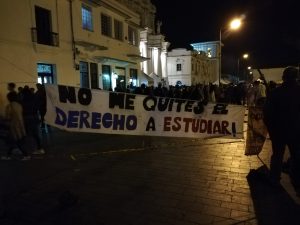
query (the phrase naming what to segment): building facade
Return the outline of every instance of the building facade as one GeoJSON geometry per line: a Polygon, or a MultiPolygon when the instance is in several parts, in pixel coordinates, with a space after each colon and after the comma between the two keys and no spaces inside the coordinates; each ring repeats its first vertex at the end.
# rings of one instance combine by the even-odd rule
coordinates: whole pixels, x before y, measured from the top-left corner
{"type": "Polygon", "coordinates": [[[127,85],[139,85],[150,77],[143,74],[141,64],[148,59],[149,52],[143,58],[140,51],[140,33],[146,29],[145,25],[154,25],[155,7],[148,1],[141,1],[145,4],[139,8],[147,11],[150,16],[143,16],[127,6],[132,1],[103,0],[1,0],[0,5],[1,30],[0,35],[0,64],[2,71],[0,78],[0,102],[3,107],[6,100],[5,96],[7,92],[6,88],[7,82],[14,82],[19,86],[28,85],[33,88],[37,82],[47,84],[45,83],[61,84],[80,87],[109,90],[118,86],[125,89],[127,85]]]}
{"type": "Polygon", "coordinates": [[[158,86],[156,85],[160,82],[167,81],[168,78],[167,73],[167,53],[170,43],[165,40],[165,36],[161,32],[162,21],[155,22],[156,7],[152,4],[150,0],[116,0],[131,9],[135,12],[140,15],[140,26],[143,28],[140,33],[140,53],[142,57],[148,59],[141,62],[141,68],[142,72],[141,77],[141,82],[145,83],[148,85],[158,86]],[[142,75],[144,75],[144,79],[142,80],[142,75]]]}
{"type": "Polygon", "coordinates": [[[151,78],[149,85],[157,86],[159,82],[167,81],[168,77],[167,72],[167,54],[170,43],[165,41],[165,36],[161,34],[159,28],[157,28],[159,34],[150,28],[146,28],[145,30],[141,32],[140,51],[143,57],[149,58],[149,60],[142,62],[141,65],[142,72],[151,78]]]}
{"type": "Polygon", "coordinates": [[[169,85],[178,85],[176,84],[189,86],[199,84],[206,84],[213,83],[218,69],[215,65],[217,63],[212,59],[210,59],[206,54],[196,51],[192,50],[188,50],[181,48],[177,48],[179,49],[174,49],[168,53],[167,60],[167,70],[169,85]]]}
{"type": "Polygon", "coordinates": [[[214,68],[215,73],[211,75],[213,76],[213,82],[218,82],[221,77],[220,62],[221,64],[220,51],[220,42],[218,41],[212,41],[208,42],[204,42],[192,43],[191,45],[195,51],[202,52],[207,55],[208,59],[209,57],[210,59],[216,68],[215,70],[214,68]]]}

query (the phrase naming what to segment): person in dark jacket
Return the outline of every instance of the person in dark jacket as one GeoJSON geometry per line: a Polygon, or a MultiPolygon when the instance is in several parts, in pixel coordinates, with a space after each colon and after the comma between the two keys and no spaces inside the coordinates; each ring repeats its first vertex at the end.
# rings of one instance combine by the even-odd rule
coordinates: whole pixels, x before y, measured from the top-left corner
{"type": "Polygon", "coordinates": [[[45,128],[45,119],[44,119],[46,114],[47,108],[46,97],[46,93],[45,88],[43,84],[38,83],[36,84],[37,90],[35,93],[35,97],[37,105],[40,118],[41,126],[43,128],[45,128]]]}
{"type": "Polygon", "coordinates": [[[268,97],[264,106],[264,121],[267,127],[272,144],[272,153],[270,165],[270,181],[276,185],[280,184],[281,173],[283,164],[283,159],[286,145],[288,146],[291,161],[290,176],[291,180],[297,192],[300,193],[300,86],[297,82],[298,70],[294,67],[287,67],[284,71],[282,76],[283,82],[281,86],[274,89],[270,92],[268,97]]]}
{"type": "Polygon", "coordinates": [[[23,112],[24,122],[26,130],[26,133],[36,141],[37,149],[32,152],[32,154],[45,154],[45,151],[42,146],[42,141],[40,135],[40,121],[38,109],[39,105],[37,102],[36,97],[30,90],[29,88],[24,88],[23,93],[23,101],[22,99],[23,112]]]}

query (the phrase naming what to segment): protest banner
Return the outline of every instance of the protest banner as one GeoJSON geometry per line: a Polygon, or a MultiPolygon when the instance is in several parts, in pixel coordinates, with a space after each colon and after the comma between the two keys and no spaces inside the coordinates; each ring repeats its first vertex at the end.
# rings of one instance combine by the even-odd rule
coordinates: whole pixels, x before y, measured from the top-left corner
{"type": "Polygon", "coordinates": [[[268,132],[266,127],[263,121],[263,109],[260,107],[249,107],[248,112],[248,120],[247,133],[245,151],[245,155],[257,155],[262,151],[268,132]]]}
{"type": "Polygon", "coordinates": [[[125,93],[111,92],[100,90],[94,90],[83,88],[71,87],[60,85],[46,85],[47,103],[47,113],[45,117],[46,123],[52,126],[69,131],[99,133],[133,135],[160,136],[200,138],[216,137],[243,138],[244,106],[221,104],[208,104],[204,106],[201,102],[193,100],[181,99],[140,95],[125,93]]]}

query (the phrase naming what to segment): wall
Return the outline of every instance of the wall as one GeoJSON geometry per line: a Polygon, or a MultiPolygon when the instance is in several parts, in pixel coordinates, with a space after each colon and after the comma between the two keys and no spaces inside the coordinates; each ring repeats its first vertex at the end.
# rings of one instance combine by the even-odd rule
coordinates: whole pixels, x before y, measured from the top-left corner
{"type": "Polygon", "coordinates": [[[177,48],[179,49],[174,49],[168,53],[167,60],[167,71],[169,83],[171,85],[176,85],[176,81],[181,81],[183,85],[189,85],[204,84],[213,83],[216,77],[215,77],[217,70],[218,61],[213,58],[208,58],[205,54],[200,54],[196,51],[191,51],[181,48],[177,48]],[[182,64],[182,71],[177,71],[176,64],[182,64]]]}
{"type": "Polygon", "coordinates": [[[73,67],[70,29],[70,25],[68,9],[68,1],[44,0],[26,0],[22,1],[16,0],[1,0],[0,5],[0,21],[1,25],[0,36],[0,66],[2,70],[0,78],[0,101],[2,110],[6,102],[6,87],[8,82],[14,82],[19,86],[28,85],[33,88],[37,82],[37,63],[43,63],[56,64],[57,82],[61,84],[66,84],[73,85],[78,83],[77,72],[73,67]],[[36,27],[35,18],[35,5],[45,8],[51,11],[52,19],[52,31],[59,34],[60,43],[59,47],[42,45],[32,42],[31,32],[31,28],[36,27]]]}
{"type": "MultiPolygon", "coordinates": [[[[14,82],[19,86],[29,85],[34,88],[37,81],[37,63],[42,63],[53,64],[55,67],[55,79],[56,83],[74,86],[80,86],[80,71],[76,69],[75,65],[76,61],[83,60],[90,62],[97,62],[100,76],[101,62],[95,60],[94,56],[108,57],[119,60],[132,61],[131,65],[126,65],[126,73],[129,77],[129,69],[132,68],[138,69],[140,75],[140,63],[129,58],[126,54],[134,54],[139,55],[139,50],[138,46],[130,45],[127,40],[121,41],[101,35],[100,24],[100,13],[104,12],[124,22],[124,36],[127,36],[127,24],[129,23],[136,27],[138,32],[140,22],[139,15],[133,12],[129,9],[113,0],[107,0],[101,1],[105,6],[93,6],[93,12],[94,32],[89,32],[82,29],[81,18],[81,6],[83,1],[77,0],[72,0],[75,38],[100,45],[106,46],[107,50],[90,51],[82,48],[83,54],[74,61],[73,57],[70,6],[70,2],[66,0],[1,0],[0,3],[0,65],[2,74],[0,77],[0,114],[7,102],[5,97],[7,92],[6,87],[8,82],[14,82]],[[51,11],[52,32],[58,33],[59,37],[59,46],[51,46],[38,44],[32,41],[31,28],[36,28],[35,15],[35,5],[36,5],[51,11]],[[125,20],[125,15],[127,15],[128,20],[125,20]]],[[[113,69],[116,64],[111,62],[113,69]]]]}
{"type": "Polygon", "coordinates": [[[172,51],[168,52],[167,63],[167,70],[169,85],[171,85],[175,86],[177,81],[181,81],[183,86],[184,85],[190,86],[192,84],[191,75],[191,53],[185,49],[173,49],[172,51]],[[177,71],[177,64],[181,64],[182,65],[182,69],[181,71],[177,71]]]}

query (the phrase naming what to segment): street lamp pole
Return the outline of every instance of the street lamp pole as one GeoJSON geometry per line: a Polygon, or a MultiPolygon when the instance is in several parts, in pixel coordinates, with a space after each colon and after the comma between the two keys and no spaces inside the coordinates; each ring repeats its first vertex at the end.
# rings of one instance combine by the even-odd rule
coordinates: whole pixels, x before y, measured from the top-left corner
{"type": "Polygon", "coordinates": [[[220,27],[219,34],[219,87],[221,84],[221,71],[222,67],[221,65],[223,64],[221,64],[222,48],[222,30],[220,27]]]}
{"type": "Polygon", "coordinates": [[[240,60],[238,56],[237,63],[237,79],[239,79],[239,74],[240,60]]]}
{"type": "MultiPolygon", "coordinates": [[[[221,60],[222,56],[222,26],[219,30],[219,86],[221,85],[221,81],[222,65],[222,58],[221,60]]],[[[229,29],[234,30],[238,29],[241,25],[241,19],[237,18],[231,21],[229,29]]]]}
{"type": "MultiPolygon", "coordinates": [[[[240,79],[239,72],[240,74],[240,56],[238,56],[237,61],[237,74],[236,75],[237,79],[240,79]]],[[[249,55],[246,53],[242,55],[242,57],[244,60],[248,59],[249,55]]],[[[244,76],[243,74],[243,78],[246,78],[244,76]]],[[[243,62],[242,65],[243,67],[243,62]]]]}

